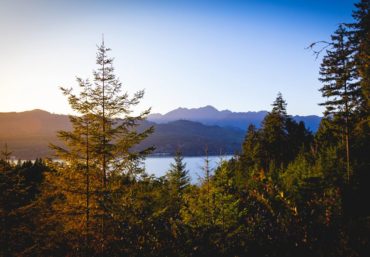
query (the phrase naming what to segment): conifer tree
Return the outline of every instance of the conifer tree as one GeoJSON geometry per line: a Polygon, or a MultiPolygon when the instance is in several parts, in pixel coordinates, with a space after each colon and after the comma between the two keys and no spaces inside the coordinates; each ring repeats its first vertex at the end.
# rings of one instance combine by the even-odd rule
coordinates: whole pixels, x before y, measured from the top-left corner
{"type": "Polygon", "coordinates": [[[127,93],[122,91],[122,84],[114,74],[113,59],[108,57],[109,48],[105,47],[104,42],[98,47],[97,58],[98,69],[93,72],[93,82],[77,78],[81,93],[75,94],[72,89],[61,88],[65,96],[66,95],[73,110],[81,116],[69,116],[72,124],[72,131],[59,131],[58,136],[65,143],[66,147],[52,145],[58,158],[65,162],[53,164],[56,172],[50,175],[49,182],[55,188],[55,192],[60,192],[63,197],[63,201],[56,202],[55,209],[57,213],[64,213],[74,217],[66,219],[66,227],[82,234],[80,222],[84,221],[86,238],[90,234],[102,242],[100,251],[104,252],[104,244],[106,229],[106,220],[109,216],[107,204],[111,201],[110,193],[116,185],[113,181],[119,175],[136,176],[136,172],[140,170],[138,166],[146,154],[150,152],[151,147],[135,153],[130,149],[144,139],[152,132],[152,127],[142,132],[135,130],[139,122],[146,118],[150,111],[149,109],[136,116],[132,116],[132,108],[138,104],[144,95],[144,91],[138,91],[131,98],[127,93]]]}
{"type": "Polygon", "coordinates": [[[185,205],[181,209],[181,215],[185,223],[191,224],[194,226],[199,226],[203,225],[208,228],[214,224],[214,195],[215,189],[212,183],[212,170],[210,166],[210,160],[208,154],[208,149],[206,146],[205,151],[204,165],[202,168],[203,176],[199,178],[200,187],[195,187],[190,193],[186,195],[185,200],[185,205]]]}
{"type": "Polygon", "coordinates": [[[7,143],[5,143],[4,146],[3,150],[1,152],[1,157],[5,162],[9,162],[10,158],[12,154],[12,153],[9,149],[7,143]]]}
{"type": "Polygon", "coordinates": [[[247,131],[242,147],[242,158],[243,163],[247,168],[251,168],[253,166],[257,163],[259,164],[258,148],[259,142],[259,133],[256,128],[252,123],[250,126],[249,124],[247,131]]]}
{"type": "Polygon", "coordinates": [[[279,92],[276,99],[272,105],[273,106],[272,110],[264,119],[262,123],[261,140],[261,150],[263,158],[262,163],[262,168],[266,171],[268,171],[271,165],[275,165],[279,168],[284,162],[284,158],[286,150],[287,131],[286,130],[286,122],[288,118],[286,108],[287,105],[280,92],[279,92]]]}
{"type": "Polygon", "coordinates": [[[213,181],[215,188],[215,201],[214,206],[216,214],[215,215],[215,223],[221,225],[223,231],[237,223],[238,213],[238,200],[235,193],[235,186],[232,180],[233,175],[228,169],[227,162],[221,159],[218,167],[215,173],[214,181],[213,181]]]}
{"type": "Polygon", "coordinates": [[[175,157],[174,158],[175,163],[171,163],[171,168],[166,175],[169,185],[170,193],[176,198],[181,197],[185,189],[189,186],[190,182],[190,178],[188,174],[189,172],[186,168],[186,163],[183,162],[183,158],[180,152],[178,150],[175,157]]]}
{"type": "Polygon", "coordinates": [[[355,21],[355,22],[346,25],[349,30],[350,39],[350,43],[352,44],[355,51],[355,57],[356,67],[359,73],[361,79],[360,84],[363,96],[364,96],[365,107],[363,111],[367,110],[367,114],[370,107],[370,0],[361,0],[359,3],[355,4],[356,8],[352,15],[355,21]]]}
{"type": "Polygon", "coordinates": [[[170,169],[166,175],[168,195],[167,194],[166,199],[168,196],[168,206],[167,208],[169,211],[171,221],[175,221],[180,219],[180,210],[184,202],[184,196],[190,186],[190,181],[189,172],[186,168],[186,163],[184,163],[181,153],[177,150],[174,160],[175,162],[170,164],[170,169]]]}
{"type": "Polygon", "coordinates": [[[205,147],[205,152],[204,165],[202,168],[202,169],[204,173],[203,183],[205,184],[206,194],[205,193],[206,199],[206,212],[207,222],[210,223],[212,222],[211,211],[211,200],[212,202],[211,195],[212,195],[211,188],[211,171],[210,162],[208,154],[208,146],[205,147]]]}
{"type": "Polygon", "coordinates": [[[343,135],[345,144],[347,175],[347,179],[349,182],[350,170],[350,131],[353,124],[353,113],[360,107],[361,101],[358,73],[355,67],[354,49],[348,37],[348,32],[343,25],[340,25],[331,38],[332,42],[330,49],[327,49],[321,65],[320,74],[321,75],[320,80],[323,84],[323,87],[319,90],[322,92],[322,96],[327,99],[322,105],[326,107],[324,114],[327,117],[332,118],[333,122],[336,126],[338,132],[343,135]]]}
{"type": "Polygon", "coordinates": [[[287,104],[285,100],[284,100],[282,95],[281,92],[278,92],[278,94],[275,100],[272,105],[273,107],[271,113],[277,114],[281,116],[281,118],[285,119],[287,116],[287,109],[286,111],[287,104]]]}

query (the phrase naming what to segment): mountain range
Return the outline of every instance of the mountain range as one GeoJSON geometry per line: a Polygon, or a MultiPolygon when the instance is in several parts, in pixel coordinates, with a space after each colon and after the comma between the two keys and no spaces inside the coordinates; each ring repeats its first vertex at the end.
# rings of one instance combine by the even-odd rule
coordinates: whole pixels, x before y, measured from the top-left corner
{"type": "MultiPolygon", "coordinates": [[[[142,122],[138,129],[142,130],[154,125],[155,132],[151,135],[134,149],[138,150],[154,145],[156,149],[152,155],[173,155],[179,148],[184,155],[189,156],[203,155],[206,146],[210,155],[227,154],[233,154],[240,150],[241,145],[245,132],[239,129],[233,128],[224,128],[217,126],[209,126],[196,122],[182,120],[178,120],[164,124],[157,124],[153,122],[147,121],[142,122]]],[[[71,130],[71,126],[68,115],[53,114],[42,110],[35,110],[31,111],[21,112],[0,113],[0,149],[7,144],[15,159],[34,159],[40,157],[52,157],[52,151],[48,148],[49,143],[62,144],[57,137],[57,131],[62,130],[71,130]]]]}
{"type": "MultiPolygon", "coordinates": [[[[267,112],[263,111],[259,112],[254,112],[236,113],[229,111],[219,111],[210,105],[202,108],[193,109],[179,108],[163,115],[159,114],[153,114],[149,115],[148,119],[140,124],[139,129],[144,129],[154,125],[155,132],[151,135],[135,148],[137,150],[150,146],[155,146],[156,149],[152,155],[172,155],[179,149],[185,156],[192,156],[203,155],[206,147],[210,155],[229,154],[233,154],[240,151],[242,142],[245,135],[245,130],[249,124],[255,124],[258,128],[267,112]]],[[[38,157],[52,157],[52,153],[48,146],[49,143],[62,144],[56,136],[58,130],[71,130],[71,126],[68,115],[53,114],[42,110],[31,110],[33,111],[0,113],[0,148],[7,143],[15,158],[26,159],[34,159],[38,157]]],[[[298,121],[304,121],[312,131],[316,131],[320,120],[319,116],[293,116],[298,121]]]]}
{"type": "MultiPolygon", "coordinates": [[[[208,105],[204,107],[198,108],[178,108],[167,113],[163,115],[157,113],[149,115],[148,120],[159,124],[166,123],[178,120],[187,120],[192,121],[199,122],[206,125],[216,125],[222,127],[233,127],[241,129],[245,131],[249,124],[253,124],[257,127],[260,127],[261,123],[268,112],[266,111],[250,112],[233,112],[228,110],[224,110],[220,111],[213,107],[208,105]]],[[[321,117],[315,115],[305,116],[300,116],[296,115],[291,117],[298,122],[303,121],[308,129],[309,128],[312,132],[316,132],[321,121],[321,117]]]]}

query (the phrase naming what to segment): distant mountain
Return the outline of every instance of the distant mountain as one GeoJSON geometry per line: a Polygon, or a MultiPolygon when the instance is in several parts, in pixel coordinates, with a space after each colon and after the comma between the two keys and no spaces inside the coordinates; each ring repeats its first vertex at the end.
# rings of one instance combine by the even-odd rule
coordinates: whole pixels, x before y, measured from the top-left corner
{"type": "Polygon", "coordinates": [[[51,154],[48,144],[51,143],[57,143],[58,141],[56,137],[56,131],[61,130],[70,130],[71,126],[67,115],[62,115],[52,114],[42,110],[32,110],[34,111],[18,112],[0,113],[0,150],[6,142],[16,158],[27,159],[33,159],[37,157],[44,157],[51,154]]]}
{"type": "MultiPolygon", "coordinates": [[[[154,145],[156,148],[154,154],[161,155],[173,155],[178,148],[182,151],[184,155],[202,155],[206,146],[210,155],[225,154],[232,154],[240,150],[241,144],[244,138],[245,130],[250,123],[260,127],[261,122],[267,113],[266,111],[254,112],[232,112],[227,110],[219,111],[210,105],[202,108],[191,109],[183,108],[179,108],[164,115],[158,114],[150,114],[148,121],[143,122],[138,129],[143,129],[151,126],[155,126],[155,132],[148,138],[143,141],[136,149],[154,145]]],[[[6,142],[16,158],[27,159],[33,159],[37,157],[42,157],[51,156],[52,153],[48,147],[49,143],[60,143],[55,135],[58,130],[70,130],[71,126],[68,115],[62,115],[54,114],[41,110],[32,110],[34,111],[18,112],[0,113],[0,149],[6,142]]],[[[302,121],[313,131],[317,130],[321,118],[317,116],[314,115],[310,116],[294,116],[295,121],[302,121]]]]}
{"type": "MultiPolygon", "coordinates": [[[[156,148],[154,154],[161,155],[171,155],[175,153],[177,149],[180,149],[184,155],[203,155],[206,145],[210,155],[225,154],[232,154],[240,150],[241,144],[243,140],[245,131],[235,128],[225,128],[217,126],[209,126],[196,122],[180,120],[162,124],[158,124],[149,121],[145,121],[140,125],[139,129],[144,129],[150,126],[155,126],[155,132],[148,138],[135,148],[140,149],[145,147],[154,145],[156,148]]],[[[23,112],[0,113],[0,149],[6,142],[16,158],[27,159],[34,159],[37,157],[45,157],[50,156],[53,154],[48,147],[48,143],[54,143],[61,144],[56,135],[57,130],[71,130],[71,125],[67,115],[61,115],[53,114],[40,110],[35,110],[31,111],[23,112]]]]}
{"type": "Polygon", "coordinates": [[[147,122],[143,127],[154,124],[155,132],[141,143],[137,148],[146,147],[153,145],[156,147],[155,153],[160,154],[166,154],[173,155],[179,148],[184,156],[197,156],[205,154],[205,148],[208,148],[208,155],[215,155],[234,154],[240,151],[243,140],[245,135],[245,131],[235,128],[225,128],[217,126],[209,126],[196,122],[184,120],[180,120],[162,124],[158,124],[147,122]]]}
{"type": "MultiPolygon", "coordinates": [[[[185,108],[179,108],[169,112],[163,115],[158,113],[149,115],[148,120],[159,124],[164,123],[172,122],[178,120],[187,120],[192,121],[199,122],[206,125],[216,125],[222,127],[233,127],[241,129],[245,131],[249,124],[253,124],[258,127],[260,127],[262,121],[268,112],[267,111],[251,112],[232,112],[228,110],[219,111],[212,106],[206,106],[199,108],[193,108],[189,109],[185,108]]],[[[298,116],[293,116],[293,119],[299,122],[302,120],[311,131],[316,132],[321,121],[321,117],[313,115],[307,116],[300,116],[296,115],[298,116]]]]}

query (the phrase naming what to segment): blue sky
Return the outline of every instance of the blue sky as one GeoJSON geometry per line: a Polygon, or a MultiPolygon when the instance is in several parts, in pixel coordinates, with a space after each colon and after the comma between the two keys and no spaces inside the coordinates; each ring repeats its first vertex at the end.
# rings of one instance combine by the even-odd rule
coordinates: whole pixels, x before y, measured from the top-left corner
{"type": "Polygon", "coordinates": [[[228,109],[234,111],[250,111],[267,110],[280,90],[288,103],[288,112],[292,114],[321,114],[323,109],[317,105],[322,99],[318,90],[320,86],[318,75],[320,60],[316,60],[305,47],[316,40],[327,40],[340,22],[350,22],[354,1],[350,0],[288,0],[274,1],[270,0],[220,1],[152,1],[83,1],[0,0],[0,30],[2,34],[0,44],[0,112],[21,111],[38,108],[57,113],[71,113],[67,101],[59,90],[58,86],[77,87],[74,77],[88,78],[95,67],[96,44],[100,43],[103,32],[106,44],[113,49],[111,54],[115,59],[116,74],[120,77],[127,91],[132,93],[144,88],[147,94],[138,108],[152,107],[153,112],[164,113],[178,107],[197,107],[212,105],[219,109],[228,109]]]}

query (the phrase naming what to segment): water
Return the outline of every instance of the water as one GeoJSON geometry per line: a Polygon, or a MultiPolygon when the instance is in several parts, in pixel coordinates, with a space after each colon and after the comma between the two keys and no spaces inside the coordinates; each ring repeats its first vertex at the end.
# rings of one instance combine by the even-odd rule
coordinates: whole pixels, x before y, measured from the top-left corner
{"type": "MultiPolygon", "coordinates": [[[[170,168],[170,164],[175,162],[173,157],[147,157],[145,161],[145,169],[148,174],[158,177],[165,175],[170,168]]],[[[204,172],[202,169],[205,164],[205,156],[201,156],[199,157],[184,157],[183,161],[186,163],[186,170],[188,170],[190,178],[192,183],[197,183],[200,177],[204,177],[204,172]]],[[[209,166],[212,172],[217,166],[220,162],[221,158],[224,160],[229,160],[233,156],[224,156],[220,157],[216,156],[209,156],[209,166]]]]}
{"type": "MultiPolygon", "coordinates": [[[[170,168],[170,164],[174,162],[174,157],[147,157],[144,162],[145,171],[150,175],[154,175],[156,177],[160,177],[166,174],[170,168]]],[[[197,183],[199,180],[199,178],[204,178],[204,171],[202,170],[205,165],[205,156],[200,156],[196,157],[184,157],[183,161],[186,165],[186,170],[188,170],[191,181],[191,183],[197,183]]],[[[221,160],[229,160],[234,156],[229,155],[225,156],[208,156],[209,162],[209,166],[212,175],[214,170],[219,164],[221,160]]],[[[18,162],[14,160],[14,165],[18,162]]],[[[21,160],[22,163],[26,160],[21,160]]],[[[36,160],[31,160],[32,163],[36,160]]],[[[59,159],[54,161],[60,161],[59,159]]]]}

